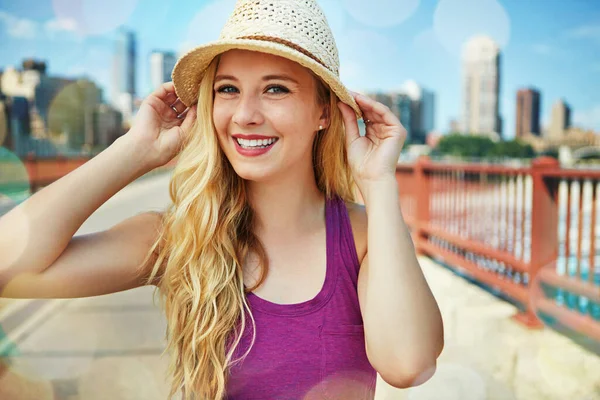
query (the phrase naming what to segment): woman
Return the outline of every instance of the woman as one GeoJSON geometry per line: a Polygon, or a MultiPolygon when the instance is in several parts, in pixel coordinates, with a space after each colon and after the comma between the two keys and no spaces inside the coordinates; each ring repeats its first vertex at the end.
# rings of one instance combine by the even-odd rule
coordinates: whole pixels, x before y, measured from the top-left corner
{"type": "Polygon", "coordinates": [[[314,0],[239,0],[218,41],[198,47],[180,58],[173,72],[174,83],[165,84],[143,102],[133,128],[92,161],[38,193],[0,220],[0,233],[18,225],[21,235],[0,234],[0,250],[10,256],[0,262],[0,279],[5,297],[80,297],[110,293],[152,283],[160,290],[168,322],[167,338],[173,379],[170,397],[181,390],[185,397],[206,399],[373,398],[376,372],[394,387],[419,385],[432,375],[444,342],[440,312],[420,269],[408,231],[400,213],[395,167],[406,132],[388,108],[363,96],[348,92],[339,80],[337,49],[323,13],[314,0]],[[136,177],[169,161],[180,152],[170,187],[173,204],[164,214],[146,213],[130,218],[106,232],[72,238],[83,221],[108,198],[136,177]],[[366,136],[360,136],[356,116],[366,118],[366,136]],[[25,234],[27,222],[37,225],[44,220],[43,229],[25,234]],[[353,203],[355,186],[360,191],[365,207],[353,203]],[[85,267],[76,264],[82,257],[90,261],[85,267]],[[94,179],[101,171],[105,178],[101,183],[94,179]],[[69,201],[77,189],[77,203],[69,201]]]}

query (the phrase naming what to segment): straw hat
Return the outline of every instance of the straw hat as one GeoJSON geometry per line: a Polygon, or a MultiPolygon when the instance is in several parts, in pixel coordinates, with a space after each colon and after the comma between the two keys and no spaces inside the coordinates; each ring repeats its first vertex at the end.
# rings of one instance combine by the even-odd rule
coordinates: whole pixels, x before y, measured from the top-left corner
{"type": "Polygon", "coordinates": [[[327,84],[341,101],[351,106],[359,118],[363,116],[361,111],[353,98],[339,79],[339,58],[337,48],[332,33],[325,16],[316,0],[238,0],[232,13],[221,32],[219,39],[197,47],[189,51],[178,60],[172,72],[172,78],[177,96],[187,107],[197,102],[200,82],[206,69],[215,56],[231,49],[242,49],[262,52],[284,57],[298,63],[311,70],[327,84]]]}

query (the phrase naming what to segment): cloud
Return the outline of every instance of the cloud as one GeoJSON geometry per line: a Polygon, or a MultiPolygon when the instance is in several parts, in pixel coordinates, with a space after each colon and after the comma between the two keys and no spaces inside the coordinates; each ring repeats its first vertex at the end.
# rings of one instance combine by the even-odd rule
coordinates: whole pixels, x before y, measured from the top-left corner
{"type": "Polygon", "coordinates": [[[574,112],[573,119],[574,125],[581,126],[582,128],[593,129],[600,132],[600,104],[598,104],[586,110],[576,111],[574,112]]]}
{"type": "Polygon", "coordinates": [[[77,29],[77,23],[74,19],[70,18],[62,18],[58,19],[48,20],[44,25],[47,32],[60,32],[58,31],[75,32],[77,29]]]}
{"type": "Polygon", "coordinates": [[[533,52],[545,56],[550,55],[553,53],[553,49],[550,45],[544,44],[534,44],[532,47],[533,52]]]}
{"type": "Polygon", "coordinates": [[[38,38],[42,35],[47,38],[52,39],[81,39],[81,36],[77,34],[77,23],[74,19],[68,18],[62,18],[52,19],[42,23],[37,22],[33,20],[18,17],[0,10],[0,25],[3,25],[6,32],[10,37],[21,39],[34,39],[38,38]]]}
{"type": "Polygon", "coordinates": [[[600,24],[590,24],[588,25],[583,25],[573,29],[567,31],[566,36],[571,38],[580,39],[588,39],[596,41],[600,44],[600,24]]]}
{"type": "Polygon", "coordinates": [[[69,18],[59,18],[55,19],[49,20],[43,24],[43,30],[46,38],[53,40],[83,41],[85,37],[83,33],[79,28],[76,20],[69,18]]]}
{"type": "Polygon", "coordinates": [[[6,31],[8,35],[15,38],[30,39],[35,38],[38,28],[37,24],[35,21],[23,18],[19,18],[11,14],[7,13],[3,11],[0,11],[0,21],[5,27],[6,31]]]}

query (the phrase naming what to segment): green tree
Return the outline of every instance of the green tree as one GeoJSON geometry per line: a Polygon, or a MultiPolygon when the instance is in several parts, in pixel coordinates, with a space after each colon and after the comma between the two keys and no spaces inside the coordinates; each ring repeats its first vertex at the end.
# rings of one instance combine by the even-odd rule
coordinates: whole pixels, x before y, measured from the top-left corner
{"type": "Polygon", "coordinates": [[[531,145],[525,143],[518,139],[514,139],[509,141],[503,141],[496,143],[493,149],[491,149],[490,156],[500,157],[521,158],[530,158],[535,156],[535,152],[531,145]]]}
{"type": "Polygon", "coordinates": [[[461,157],[485,157],[491,150],[494,146],[494,142],[489,138],[484,136],[470,135],[464,135],[456,133],[443,136],[438,144],[437,149],[439,153],[461,157]]]}
{"type": "Polygon", "coordinates": [[[480,135],[466,135],[458,133],[453,133],[443,137],[438,144],[436,151],[437,154],[449,155],[461,157],[474,157],[478,158],[495,157],[530,158],[535,156],[535,152],[531,145],[525,143],[517,139],[512,140],[495,142],[486,136],[480,135]]]}

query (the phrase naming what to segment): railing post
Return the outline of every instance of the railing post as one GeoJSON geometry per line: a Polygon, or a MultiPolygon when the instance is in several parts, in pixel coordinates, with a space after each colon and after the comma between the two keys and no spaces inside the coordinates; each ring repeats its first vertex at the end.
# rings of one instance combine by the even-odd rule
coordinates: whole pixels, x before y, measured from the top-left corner
{"type": "Polygon", "coordinates": [[[413,184],[415,207],[415,220],[416,228],[414,238],[415,236],[415,249],[418,254],[423,254],[421,243],[427,241],[427,234],[425,228],[429,225],[430,219],[430,182],[429,177],[424,168],[429,164],[430,160],[428,156],[420,156],[416,161],[414,167],[413,184]]]}
{"type": "Polygon", "coordinates": [[[530,327],[539,327],[543,325],[535,314],[534,295],[544,295],[535,285],[539,283],[536,278],[537,274],[541,268],[556,260],[558,255],[558,206],[557,202],[559,181],[555,179],[547,179],[544,174],[548,170],[560,167],[558,160],[551,157],[539,157],[532,162],[531,171],[532,187],[531,222],[531,255],[529,265],[528,294],[528,304],[525,312],[517,315],[515,319],[530,327]]]}

